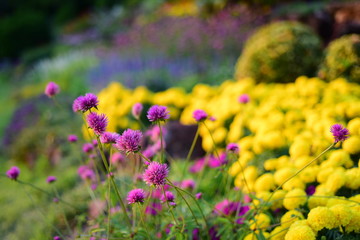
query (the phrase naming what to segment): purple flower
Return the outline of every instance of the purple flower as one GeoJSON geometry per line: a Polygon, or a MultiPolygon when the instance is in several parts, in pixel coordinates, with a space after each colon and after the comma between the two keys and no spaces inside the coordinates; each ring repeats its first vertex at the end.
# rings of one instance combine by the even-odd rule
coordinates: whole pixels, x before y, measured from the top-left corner
{"type": "Polygon", "coordinates": [[[151,106],[147,113],[147,116],[150,122],[153,122],[164,121],[170,118],[169,112],[167,109],[167,107],[163,106],[154,105],[152,106],[151,106]]]}
{"type": "Polygon", "coordinates": [[[143,175],[143,178],[146,183],[146,184],[151,186],[153,185],[157,188],[164,185],[166,181],[166,179],[164,179],[168,176],[169,170],[167,164],[161,164],[157,162],[151,162],[145,171],[143,175]]]}
{"type": "Polygon", "coordinates": [[[201,171],[202,171],[202,170],[205,166],[206,162],[205,164],[205,159],[203,158],[199,158],[201,159],[196,160],[194,164],[189,168],[189,171],[192,173],[197,173],[201,171]]]}
{"type": "Polygon", "coordinates": [[[238,99],[239,103],[245,104],[249,102],[250,100],[250,98],[248,94],[242,94],[238,99]]]}
{"type": "Polygon", "coordinates": [[[133,115],[135,119],[139,119],[143,109],[143,105],[140,103],[135,103],[132,108],[132,115],[133,115]]]}
{"type": "Polygon", "coordinates": [[[46,179],[47,183],[52,183],[56,181],[58,179],[54,176],[51,176],[47,177],[47,181],[46,179]]]}
{"type": "Polygon", "coordinates": [[[52,82],[49,82],[46,87],[44,92],[48,97],[52,97],[59,93],[60,92],[60,88],[59,87],[56,83],[52,82]]]}
{"type": "Polygon", "coordinates": [[[335,142],[336,143],[341,141],[345,141],[349,136],[348,135],[350,134],[348,129],[347,129],[340,124],[335,124],[331,126],[330,131],[333,135],[335,142]]]}
{"type": "Polygon", "coordinates": [[[121,153],[117,152],[113,153],[115,154],[112,154],[111,159],[111,163],[113,164],[117,164],[123,162],[125,161],[123,160],[125,160],[123,155],[121,153]]]}
{"type": "Polygon", "coordinates": [[[226,154],[224,153],[223,153],[218,157],[220,158],[214,157],[216,156],[211,155],[208,161],[208,166],[211,168],[216,168],[221,166],[227,164],[226,154]]]}
{"type": "Polygon", "coordinates": [[[237,154],[239,151],[239,146],[235,143],[229,143],[226,148],[228,151],[232,152],[237,154]]]}
{"type": "Polygon", "coordinates": [[[95,173],[88,167],[90,166],[83,165],[78,168],[78,173],[80,177],[84,180],[94,180],[95,178],[95,173]]]}
{"type": "Polygon", "coordinates": [[[106,128],[108,123],[108,119],[105,114],[100,114],[100,115],[94,112],[92,112],[88,114],[86,119],[89,126],[95,133],[95,134],[100,135],[106,131],[106,128]]]}
{"type": "Polygon", "coordinates": [[[128,204],[141,203],[143,203],[145,198],[145,193],[143,189],[133,189],[128,193],[127,198],[128,204]]]}
{"type": "Polygon", "coordinates": [[[188,189],[194,189],[195,187],[195,181],[191,179],[185,179],[187,180],[183,180],[180,185],[181,188],[188,189]]]}
{"type": "Polygon", "coordinates": [[[197,122],[201,122],[207,119],[208,116],[206,112],[203,110],[197,109],[199,110],[195,110],[193,113],[193,117],[197,122]]]}
{"type": "Polygon", "coordinates": [[[162,206],[161,204],[156,202],[152,202],[149,206],[146,207],[145,213],[149,215],[155,216],[156,215],[162,210],[162,206]]]}
{"type": "Polygon", "coordinates": [[[82,148],[83,152],[87,153],[91,152],[94,148],[93,144],[89,143],[84,143],[86,144],[83,144],[82,148]]]}
{"type": "Polygon", "coordinates": [[[200,192],[195,194],[196,199],[201,199],[202,197],[202,193],[200,192]]]}
{"type": "Polygon", "coordinates": [[[54,235],[53,240],[61,240],[61,237],[57,236],[55,236],[54,235]]]}
{"type": "Polygon", "coordinates": [[[316,189],[317,188],[313,185],[311,185],[307,187],[306,191],[307,195],[311,196],[312,195],[315,193],[316,189]]]}
{"type": "Polygon", "coordinates": [[[20,173],[20,169],[18,167],[14,166],[10,168],[6,173],[7,177],[8,177],[13,180],[17,180],[18,177],[20,173]]]}
{"type": "Polygon", "coordinates": [[[160,200],[164,203],[167,202],[173,202],[175,201],[175,197],[173,193],[169,191],[166,191],[164,196],[164,194],[162,195],[160,200]]]}
{"type": "Polygon", "coordinates": [[[77,142],[78,138],[76,135],[69,135],[68,137],[68,141],[71,142],[77,142]]]}
{"type": "Polygon", "coordinates": [[[97,109],[97,107],[99,103],[97,96],[91,93],[88,93],[84,95],[86,96],[80,96],[74,100],[72,107],[74,112],[76,112],[80,111],[85,112],[93,108],[97,109]]]}
{"type": "Polygon", "coordinates": [[[193,228],[192,235],[192,239],[195,240],[200,240],[199,230],[200,232],[199,228],[195,228],[194,230],[193,228]]]}
{"type": "Polygon", "coordinates": [[[141,147],[140,144],[142,138],[142,134],[141,131],[137,130],[128,129],[123,132],[123,134],[117,139],[116,143],[116,147],[121,151],[123,151],[127,153],[133,152],[134,153],[139,151],[141,147]]]}
{"type": "Polygon", "coordinates": [[[247,212],[249,207],[248,206],[245,208],[241,209],[242,207],[241,205],[240,207],[240,202],[232,202],[226,199],[225,200],[215,205],[214,210],[215,213],[219,215],[225,215],[227,216],[235,214],[237,212],[238,208],[240,208],[239,215],[243,215],[247,212]]]}
{"type": "Polygon", "coordinates": [[[121,136],[117,133],[109,132],[104,132],[100,137],[100,141],[105,144],[112,143],[116,143],[117,139],[121,136]]]}
{"type": "Polygon", "coordinates": [[[54,203],[58,203],[59,201],[59,199],[55,197],[54,196],[53,201],[54,203]]]}

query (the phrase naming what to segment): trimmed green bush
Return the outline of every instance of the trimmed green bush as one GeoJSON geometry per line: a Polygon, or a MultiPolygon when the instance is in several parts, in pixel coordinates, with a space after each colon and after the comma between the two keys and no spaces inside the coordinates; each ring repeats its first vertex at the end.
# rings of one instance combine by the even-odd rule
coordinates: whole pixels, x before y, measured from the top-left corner
{"type": "Polygon", "coordinates": [[[254,78],[258,82],[290,82],[302,75],[314,76],[321,60],[322,48],[320,40],[316,34],[309,28],[299,23],[283,21],[270,24],[260,28],[247,40],[243,52],[238,61],[235,68],[235,78],[240,79],[246,77],[254,78]]]}
{"type": "Polygon", "coordinates": [[[319,77],[325,80],[330,81],[335,79],[339,77],[342,77],[354,82],[360,83],[360,34],[353,34],[351,35],[347,35],[333,41],[329,45],[326,51],[326,55],[319,71],[319,77]]]}

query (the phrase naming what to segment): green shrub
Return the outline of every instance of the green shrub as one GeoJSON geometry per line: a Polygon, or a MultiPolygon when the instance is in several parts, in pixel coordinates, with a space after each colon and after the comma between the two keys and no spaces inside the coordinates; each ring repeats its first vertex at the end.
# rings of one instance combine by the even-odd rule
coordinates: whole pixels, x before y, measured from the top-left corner
{"type": "Polygon", "coordinates": [[[350,81],[360,83],[360,35],[356,34],[347,35],[340,38],[331,42],[326,51],[326,55],[323,62],[319,72],[319,77],[328,81],[334,80],[339,77],[343,77],[348,79],[350,81]]]}
{"type": "Polygon", "coordinates": [[[309,28],[299,23],[285,21],[270,24],[260,28],[248,39],[241,55],[236,65],[235,72],[235,78],[240,79],[246,77],[252,77],[258,82],[288,82],[292,81],[301,75],[313,76],[315,73],[321,58],[322,49],[320,40],[309,28]]]}

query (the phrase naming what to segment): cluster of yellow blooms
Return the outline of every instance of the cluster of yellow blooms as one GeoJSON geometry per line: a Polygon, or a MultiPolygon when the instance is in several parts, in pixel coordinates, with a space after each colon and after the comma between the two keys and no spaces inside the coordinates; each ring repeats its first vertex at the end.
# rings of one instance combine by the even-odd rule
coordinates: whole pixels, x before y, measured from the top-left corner
{"type": "MultiPolygon", "coordinates": [[[[271,194],[270,205],[266,209],[273,210],[284,208],[289,211],[281,217],[281,223],[270,232],[263,234],[269,239],[315,239],[317,232],[325,228],[330,229],[337,228],[346,232],[360,232],[360,194],[348,198],[335,196],[339,189],[359,190],[360,186],[360,172],[357,161],[351,158],[360,153],[360,86],[342,79],[337,79],[329,83],[324,82],[317,78],[299,77],[294,83],[282,84],[257,84],[251,79],[245,79],[236,82],[229,80],[216,87],[199,84],[194,87],[192,93],[185,93],[181,88],[172,88],[163,92],[153,93],[141,86],[133,90],[126,89],[118,83],[112,83],[99,94],[100,103],[99,110],[109,117],[109,132],[127,128],[138,128],[137,122],[131,116],[131,107],[136,103],[165,105],[169,108],[172,121],[179,119],[182,124],[195,124],[193,110],[202,109],[215,119],[199,125],[203,148],[207,151],[212,151],[215,143],[218,149],[222,151],[227,143],[238,143],[241,150],[238,160],[230,168],[229,173],[235,177],[235,186],[256,196],[255,205],[268,200],[271,194]],[[320,158],[291,180],[281,185],[335,141],[329,129],[335,123],[346,125],[350,132],[350,137],[320,158]],[[251,100],[246,103],[238,103],[238,97],[243,94],[248,94],[251,100]],[[305,191],[308,185],[316,186],[314,194],[309,197],[305,191]],[[306,220],[302,212],[305,206],[309,209],[306,220]],[[277,187],[283,185],[280,189],[272,193],[277,187]],[[212,131],[212,137],[208,130],[212,131]]],[[[257,216],[255,227],[265,229],[274,223],[267,214],[262,213],[257,216]]],[[[252,239],[251,233],[244,239],[252,239]]]]}

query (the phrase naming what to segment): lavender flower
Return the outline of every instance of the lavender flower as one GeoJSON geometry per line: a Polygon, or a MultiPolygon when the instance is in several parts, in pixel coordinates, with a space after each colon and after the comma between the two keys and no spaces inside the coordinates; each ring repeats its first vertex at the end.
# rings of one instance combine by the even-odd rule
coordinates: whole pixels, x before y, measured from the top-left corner
{"type": "Polygon", "coordinates": [[[235,143],[229,143],[226,148],[228,151],[232,152],[237,154],[239,151],[239,146],[235,143]]]}
{"type": "Polygon", "coordinates": [[[207,113],[203,110],[197,109],[199,110],[195,110],[193,113],[193,118],[198,122],[200,122],[205,121],[208,117],[207,113]]]}
{"type": "Polygon", "coordinates": [[[138,130],[126,129],[121,136],[117,139],[116,146],[120,151],[123,151],[127,153],[133,152],[134,153],[139,151],[141,147],[140,144],[142,138],[142,134],[141,131],[138,130]]]}
{"type": "Polygon", "coordinates": [[[84,143],[86,144],[83,144],[82,148],[83,152],[87,153],[91,152],[94,148],[93,144],[89,143],[84,143]]]}
{"type": "Polygon", "coordinates": [[[175,197],[173,193],[169,191],[166,191],[164,196],[164,193],[161,197],[161,200],[163,203],[168,202],[173,202],[175,201],[175,197]]]}
{"type": "Polygon", "coordinates": [[[117,133],[109,132],[104,132],[100,137],[100,141],[105,144],[112,143],[116,143],[117,139],[121,136],[117,133]]]}
{"type": "Polygon", "coordinates": [[[54,176],[51,176],[47,177],[47,181],[46,179],[47,183],[52,183],[56,181],[58,179],[54,176]]]}
{"type": "Polygon", "coordinates": [[[133,115],[135,119],[139,119],[143,109],[143,105],[140,103],[135,103],[132,108],[132,115],[133,115]]]}
{"type": "Polygon", "coordinates": [[[150,122],[153,122],[164,121],[170,118],[169,112],[167,109],[167,107],[163,106],[154,105],[148,110],[147,115],[147,116],[150,122]]]}
{"type": "Polygon", "coordinates": [[[71,142],[77,142],[78,138],[76,135],[69,135],[68,137],[68,141],[71,142]]]}
{"type": "Polygon", "coordinates": [[[17,180],[18,177],[20,173],[20,169],[18,167],[14,166],[10,168],[6,173],[7,177],[8,177],[13,180],[17,180]]]}
{"type": "Polygon", "coordinates": [[[92,112],[88,114],[86,119],[89,126],[93,130],[95,134],[100,135],[105,132],[108,123],[108,119],[105,114],[100,114],[100,115],[94,112],[92,112]]]}
{"type": "Polygon", "coordinates": [[[350,134],[348,129],[347,129],[340,124],[335,124],[331,126],[330,131],[334,137],[335,143],[339,142],[344,141],[349,137],[348,135],[350,134]]]}
{"type": "Polygon", "coordinates": [[[145,198],[145,193],[143,189],[133,189],[128,193],[127,198],[128,204],[141,203],[143,203],[145,198]]]}
{"type": "Polygon", "coordinates": [[[59,93],[60,92],[60,88],[59,87],[56,83],[52,82],[49,82],[46,87],[44,92],[48,97],[52,97],[59,93]]]}
{"type": "Polygon", "coordinates": [[[250,100],[250,98],[248,94],[242,94],[238,99],[239,103],[245,104],[249,102],[250,100]]]}
{"type": "Polygon", "coordinates": [[[157,188],[164,185],[166,181],[166,177],[168,176],[169,170],[167,164],[161,164],[157,162],[151,162],[145,171],[143,175],[143,178],[147,185],[151,186],[153,185],[157,188]]]}
{"type": "Polygon", "coordinates": [[[97,109],[98,104],[99,102],[97,96],[91,93],[88,93],[84,95],[86,96],[80,96],[74,100],[72,107],[74,112],[76,112],[80,111],[85,112],[93,108],[97,109]]]}

